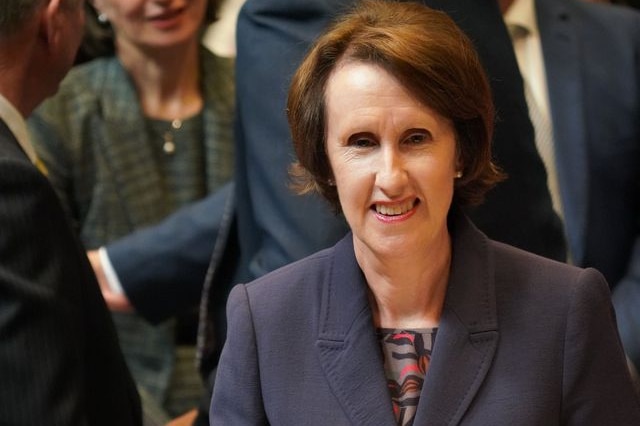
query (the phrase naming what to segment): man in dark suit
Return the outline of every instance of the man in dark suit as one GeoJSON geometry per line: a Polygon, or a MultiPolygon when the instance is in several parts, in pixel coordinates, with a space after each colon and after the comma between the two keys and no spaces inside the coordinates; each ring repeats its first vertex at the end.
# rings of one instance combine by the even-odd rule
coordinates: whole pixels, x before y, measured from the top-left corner
{"type": "MultiPolygon", "coordinates": [[[[237,34],[237,114],[235,188],[237,227],[241,257],[231,282],[247,281],[334,243],[347,232],[342,219],[334,215],[324,201],[314,197],[298,197],[289,190],[287,172],[293,156],[284,109],[289,79],[311,42],[337,13],[354,3],[350,0],[248,0],[239,16],[237,34]]],[[[432,0],[424,3],[448,12],[475,42],[490,76],[499,116],[494,151],[497,162],[509,174],[509,179],[490,193],[484,206],[470,213],[476,224],[493,238],[550,257],[563,260],[566,252],[560,220],[552,210],[544,168],[536,150],[514,55],[496,1],[432,0]]],[[[213,256],[209,277],[218,278],[213,285],[205,285],[210,315],[217,327],[216,344],[212,345],[211,366],[216,362],[217,351],[224,340],[224,307],[228,286],[221,277],[230,264],[220,261],[223,251],[213,249],[215,237],[228,228],[220,226],[222,216],[210,214],[215,211],[223,212],[221,199],[208,198],[186,210],[180,211],[160,226],[139,232],[107,246],[107,253],[126,293],[148,287],[147,293],[165,301],[178,300],[185,287],[159,295],[152,288],[182,277],[185,270],[198,270],[203,278],[212,252],[213,256]],[[153,263],[153,268],[142,266],[153,263]]],[[[202,282],[181,280],[184,286],[201,286],[202,282]]],[[[158,304],[149,296],[147,304],[158,304]]]]}
{"type": "Polygon", "coordinates": [[[44,98],[54,93],[73,61],[81,36],[84,16],[82,0],[3,0],[0,5],[0,366],[0,425],[138,425],[142,423],[138,395],[120,352],[113,325],[83,250],[74,237],[58,199],[39,164],[28,138],[24,120],[44,98]]]}
{"type": "Polygon", "coordinates": [[[514,44],[524,79],[533,88],[530,103],[533,113],[541,104],[550,120],[552,132],[549,136],[554,157],[545,159],[546,166],[556,180],[548,186],[557,188],[555,199],[556,208],[563,214],[571,261],[581,267],[594,267],[603,273],[613,290],[619,326],[626,349],[636,366],[640,366],[640,279],[635,273],[640,267],[640,64],[640,13],[627,7],[591,3],[581,0],[500,0],[506,22],[513,27],[514,44]]]}

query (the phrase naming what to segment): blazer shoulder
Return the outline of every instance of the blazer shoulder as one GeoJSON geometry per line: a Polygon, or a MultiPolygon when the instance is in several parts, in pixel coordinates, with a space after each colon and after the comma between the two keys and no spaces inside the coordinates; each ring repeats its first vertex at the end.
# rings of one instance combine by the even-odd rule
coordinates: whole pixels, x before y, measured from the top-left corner
{"type": "Polygon", "coordinates": [[[220,114],[228,116],[232,116],[235,108],[235,60],[232,58],[227,58],[215,55],[206,48],[202,46],[200,56],[202,62],[201,66],[203,78],[203,91],[207,103],[220,114]]]}
{"type": "Polygon", "coordinates": [[[303,282],[305,286],[319,286],[327,277],[330,269],[335,248],[328,248],[281,267],[258,278],[246,284],[247,290],[250,294],[261,295],[265,293],[295,291],[303,282]]]}
{"type": "Polygon", "coordinates": [[[569,9],[569,17],[575,19],[580,25],[585,34],[592,34],[599,37],[612,37],[616,43],[629,44],[627,43],[638,44],[638,36],[640,33],[640,12],[633,8],[626,6],[593,2],[585,2],[581,0],[574,1],[566,4],[571,7],[569,9]]]}
{"type": "Polygon", "coordinates": [[[331,275],[333,249],[329,248],[268,273],[245,285],[246,299],[256,322],[268,321],[272,324],[285,324],[293,322],[305,323],[312,318],[317,318],[317,314],[309,313],[318,309],[322,303],[323,294],[331,275]]]}
{"type": "MultiPolygon", "coordinates": [[[[66,136],[70,131],[69,126],[80,125],[83,119],[92,115],[92,111],[98,112],[103,98],[104,86],[107,76],[114,72],[121,74],[120,66],[115,58],[99,58],[74,67],[61,82],[57,92],[51,97],[42,102],[27,121],[30,128],[39,129],[43,127],[52,127],[58,134],[66,136]]],[[[122,70],[122,79],[128,79],[122,70]]]]}
{"type": "Polygon", "coordinates": [[[52,104],[71,103],[77,104],[85,102],[87,98],[98,98],[101,94],[106,76],[121,67],[119,63],[115,57],[106,57],[104,58],[98,58],[86,63],[73,67],[61,82],[58,90],[54,96],[44,101],[42,105],[45,107],[52,104]]]}
{"type": "Polygon", "coordinates": [[[574,292],[593,291],[600,293],[604,292],[609,293],[609,287],[603,275],[597,270],[593,268],[583,268],[543,257],[496,241],[491,241],[490,246],[493,253],[496,283],[511,286],[528,286],[538,292],[567,297],[571,297],[574,292]]]}

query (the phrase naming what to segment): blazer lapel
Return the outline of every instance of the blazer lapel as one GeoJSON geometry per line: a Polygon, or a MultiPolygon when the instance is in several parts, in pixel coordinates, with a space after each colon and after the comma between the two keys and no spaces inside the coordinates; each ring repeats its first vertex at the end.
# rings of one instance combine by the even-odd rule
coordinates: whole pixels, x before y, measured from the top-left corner
{"type": "MultiPolygon", "coordinates": [[[[207,192],[212,192],[232,176],[233,170],[233,124],[235,95],[233,65],[233,61],[217,57],[206,52],[201,52],[202,70],[204,100],[205,104],[203,110],[205,172],[206,172],[207,192]]],[[[202,51],[207,48],[201,46],[202,51]]]]}
{"type": "MultiPolygon", "coordinates": [[[[487,247],[488,240],[460,213],[452,213],[452,226],[454,233],[452,271],[442,316],[429,369],[426,377],[414,424],[454,425],[460,422],[479,389],[492,363],[499,339],[493,277],[493,261],[487,247]]],[[[358,425],[394,425],[395,421],[383,371],[383,359],[375,333],[366,288],[366,282],[353,254],[352,235],[348,234],[336,247],[332,261],[332,272],[324,286],[319,332],[317,343],[319,358],[330,386],[352,423],[358,425]]]]}
{"type": "Polygon", "coordinates": [[[493,276],[493,262],[487,246],[487,238],[482,234],[461,214],[454,212],[452,216],[453,253],[450,280],[444,307],[429,367],[425,380],[414,424],[445,425],[455,425],[460,422],[479,389],[492,363],[499,339],[493,276]]]}
{"type": "Polygon", "coordinates": [[[102,110],[104,117],[104,135],[97,138],[101,155],[115,185],[132,229],[150,223],[167,214],[169,208],[166,204],[163,194],[160,173],[154,160],[155,156],[152,151],[138,99],[128,76],[117,60],[112,60],[106,70],[104,77],[104,87],[111,88],[102,92],[102,110]]]}
{"type": "Polygon", "coordinates": [[[336,247],[333,253],[332,270],[323,286],[323,298],[320,311],[319,330],[317,345],[320,362],[325,372],[327,381],[337,399],[353,425],[385,425],[394,426],[395,422],[391,402],[384,375],[382,355],[375,332],[368,300],[366,283],[353,253],[352,236],[350,232],[336,247]]]}
{"type": "Polygon", "coordinates": [[[536,11],[545,65],[551,113],[553,122],[556,163],[567,232],[572,258],[578,262],[583,258],[587,204],[587,192],[589,175],[587,171],[586,131],[582,97],[582,80],[580,54],[580,41],[575,29],[575,23],[567,2],[552,0],[536,0],[536,11]]]}

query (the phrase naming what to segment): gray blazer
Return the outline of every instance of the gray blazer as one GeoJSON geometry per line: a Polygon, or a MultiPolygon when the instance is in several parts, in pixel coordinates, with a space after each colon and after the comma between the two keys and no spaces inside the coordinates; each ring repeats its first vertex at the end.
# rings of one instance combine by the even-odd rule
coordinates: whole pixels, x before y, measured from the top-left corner
{"type": "MultiPolygon", "coordinates": [[[[607,283],[595,269],[581,269],[552,261],[488,239],[461,214],[453,213],[450,223],[453,237],[452,272],[429,370],[426,376],[415,425],[603,425],[640,425],[640,406],[633,389],[617,333],[607,283]]],[[[228,332],[218,369],[210,413],[212,425],[395,425],[386,384],[380,347],[377,341],[367,295],[367,286],[353,253],[351,234],[334,246],[247,284],[235,286],[228,301],[228,332]]]]}

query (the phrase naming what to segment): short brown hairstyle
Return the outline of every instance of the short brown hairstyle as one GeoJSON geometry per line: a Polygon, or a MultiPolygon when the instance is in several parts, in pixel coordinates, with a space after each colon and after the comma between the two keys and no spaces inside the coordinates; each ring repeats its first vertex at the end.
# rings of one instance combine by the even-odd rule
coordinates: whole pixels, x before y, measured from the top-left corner
{"type": "Polygon", "coordinates": [[[338,19],[313,45],[292,79],[287,104],[287,115],[297,160],[290,169],[294,189],[300,194],[317,191],[326,198],[336,211],[341,211],[336,187],[331,184],[333,176],[326,151],[326,129],[325,92],[328,80],[339,62],[347,60],[374,64],[383,68],[396,78],[419,101],[453,122],[456,135],[457,148],[463,167],[463,176],[455,182],[454,199],[462,206],[482,203],[486,192],[505,176],[492,162],[491,146],[494,124],[494,110],[491,91],[486,75],[471,41],[446,14],[417,3],[374,0],[365,0],[356,4],[353,9],[338,19]]]}

